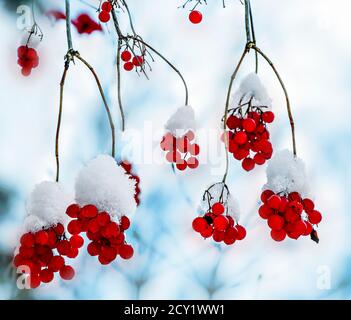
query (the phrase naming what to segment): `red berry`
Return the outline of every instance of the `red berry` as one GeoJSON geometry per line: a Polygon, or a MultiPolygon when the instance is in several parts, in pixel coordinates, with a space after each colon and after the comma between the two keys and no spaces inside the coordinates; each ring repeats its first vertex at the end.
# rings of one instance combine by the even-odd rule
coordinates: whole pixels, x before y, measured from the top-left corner
{"type": "Polygon", "coordinates": [[[22,236],[20,240],[21,245],[27,247],[31,247],[33,246],[35,242],[35,238],[33,234],[31,233],[27,233],[23,235],[22,236]]]}
{"type": "Polygon", "coordinates": [[[267,219],[272,215],[274,214],[273,210],[269,207],[267,206],[269,205],[262,205],[259,209],[259,214],[263,219],[267,219]]]}
{"type": "Polygon", "coordinates": [[[65,261],[63,257],[61,256],[53,256],[50,261],[48,265],[48,268],[53,272],[58,272],[64,265],[65,261]]]}
{"type": "Polygon", "coordinates": [[[120,226],[122,231],[128,230],[130,226],[130,221],[128,217],[127,216],[123,216],[121,217],[120,226]]]}
{"type": "Polygon", "coordinates": [[[33,48],[28,48],[26,56],[27,56],[27,59],[32,61],[36,59],[38,56],[36,50],[33,48]]]}
{"type": "Polygon", "coordinates": [[[246,236],[246,230],[243,226],[239,225],[238,225],[235,227],[237,231],[237,237],[236,235],[237,240],[243,240],[246,236]]]}
{"type": "Polygon", "coordinates": [[[26,77],[30,75],[31,73],[32,68],[22,68],[21,72],[22,74],[22,75],[26,77]]]}
{"type": "Polygon", "coordinates": [[[134,64],[131,62],[126,62],[124,65],[124,69],[127,71],[132,71],[134,67],[134,64]]]}
{"type": "Polygon", "coordinates": [[[287,235],[285,230],[283,229],[279,230],[271,230],[271,235],[272,239],[279,242],[284,240],[286,238],[286,234],[287,235]]]}
{"type": "Polygon", "coordinates": [[[65,255],[69,252],[71,248],[71,244],[66,240],[64,240],[60,241],[57,245],[57,250],[60,255],[65,255]]]}
{"type": "Polygon", "coordinates": [[[253,170],[255,166],[255,163],[253,159],[249,158],[245,158],[242,163],[242,166],[244,170],[249,171],[253,170]]]}
{"type": "Polygon", "coordinates": [[[214,220],[214,228],[217,230],[221,231],[225,231],[227,228],[229,223],[228,219],[224,216],[222,215],[218,215],[214,220]]]}
{"type": "Polygon", "coordinates": [[[40,276],[40,281],[45,283],[49,283],[50,282],[53,280],[54,276],[53,272],[48,269],[43,269],[42,271],[41,269],[40,276]]]}
{"type": "Polygon", "coordinates": [[[300,216],[290,208],[287,208],[287,209],[284,215],[286,221],[289,222],[295,222],[299,220],[300,218],[300,216]]]}
{"type": "Polygon", "coordinates": [[[247,136],[245,132],[241,131],[237,132],[234,136],[234,139],[237,144],[241,145],[246,143],[247,141],[247,136]]]}
{"type": "Polygon", "coordinates": [[[226,123],[228,128],[232,130],[236,129],[241,126],[241,121],[238,117],[231,115],[233,116],[229,116],[226,123]]]}
{"type": "Polygon", "coordinates": [[[274,117],[275,117],[273,112],[269,111],[267,111],[263,113],[262,116],[262,120],[267,123],[272,123],[274,121],[274,117]]]}
{"type": "Polygon", "coordinates": [[[284,226],[284,219],[278,215],[273,215],[268,218],[268,224],[271,229],[278,230],[282,229],[284,226]]]}
{"type": "Polygon", "coordinates": [[[281,202],[281,198],[277,195],[273,195],[268,199],[267,203],[269,207],[275,210],[278,210],[280,206],[281,202]]]}
{"type": "Polygon", "coordinates": [[[228,215],[229,216],[226,216],[228,220],[229,226],[229,227],[233,227],[235,223],[234,219],[232,218],[234,217],[232,217],[228,215]]]}
{"type": "Polygon", "coordinates": [[[256,128],[256,124],[255,120],[254,120],[250,118],[246,118],[248,119],[244,119],[242,123],[243,127],[244,128],[246,132],[254,132],[256,128]]]}
{"type": "Polygon", "coordinates": [[[98,222],[100,226],[104,226],[108,224],[110,221],[110,215],[108,213],[104,212],[100,213],[99,213],[97,217],[97,222],[98,222]]]}
{"type": "Polygon", "coordinates": [[[185,137],[186,136],[188,140],[189,141],[190,141],[194,140],[195,136],[194,132],[190,130],[186,133],[185,137]]]}
{"type": "Polygon", "coordinates": [[[181,156],[181,154],[177,151],[169,151],[166,155],[166,160],[171,163],[177,163],[182,161],[181,156]]]}
{"type": "Polygon", "coordinates": [[[101,11],[99,15],[99,20],[104,23],[108,22],[110,19],[110,13],[106,11],[101,11]]]}
{"type": "Polygon", "coordinates": [[[132,258],[133,254],[134,254],[134,250],[133,250],[132,246],[125,244],[124,244],[120,247],[119,251],[119,255],[120,255],[122,259],[128,259],[132,258]]]}
{"type": "Polygon", "coordinates": [[[111,12],[113,8],[112,4],[108,1],[107,1],[103,3],[101,7],[102,10],[104,11],[111,12]]]}
{"type": "Polygon", "coordinates": [[[308,212],[308,219],[311,224],[319,224],[321,222],[322,218],[322,216],[320,212],[315,210],[308,212]]]}
{"type": "Polygon", "coordinates": [[[132,60],[133,65],[137,67],[140,66],[142,66],[144,62],[144,60],[142,56],[134,56],[132,60]]]}
{"type": "Polygon", "coordinates": [[[73,220],[71,221],[70,221],[67,227],[68,232],[73,235],[75,234],[79,234],[82,230],[81,229],[81,222],[78,220],[73,220]]]}
{"type": "Polygon", "coordinates": [[[201,233],[205,231],[208,227],[208,223],[207,222],[204,218],[200,217],[198,217],[194,219],[192,223],[192,228],[193,226],[194,231],[201,233]]]}
{"type": "Polygon", "coordinates": [[[305,236],[307,236],[311,234],[313,230],[313,228],[311,224],[307,221],[304,221],[306,225],[306,229],[304,233],[302,234],[305,236]]]}
{"type": "Polygon", "coordinates": [[[69,240],[72,246],[73,247],[77,248],[81,248],[82,247],[84,243],[84,238],[79,235],[74,235],[69,239],[71,240],[69,240]]]}
{"type": "Polygon", "coordinates": [[[66,213],[69,217],[73,218],[77,218],[78,216],[79,210],[80,212],[80,208],[77,204],[73,204],[71,205],[66,209],[66,213]]]}
{"type": "Polygon", "coordinates": [[[66,265],[60,269],[60,275],[62,279],[66,280],[70,280],[74,277],[75,273],[74,269],[70,266],[66,265]]]}
{"type": "Polygon", "coordinates": [[[218,203],[213,204],[212,209],[213,214],[216,215],[220,215],[224,213],[225,209],[225,208],[222,203],[216,202],[218,203]]]}
{"type": "Polygon", "coordinates": [[[22,59],[26,57],[27,55],[28,47],[26,46],[20,46],[17,50],[18,58],[22,59]]]}
{"type": "Polygon", "coordinates": [[[117,250],[113,247],[102,246],[101,249],[100,255],[106,260],[111,262],[116,259],[117,254],[117,250]]]}
{"type": "Polygon", "coordinates": [[[132,56],[131,52],[127,50],[126,50],[122,52],[121,55],[121,59],[125,62],[127,62],[131,60],[132,56]]]}
{"type": "Polygon", "coordinates": [[[205,230],[201,232],[201,236],[205,238],[207,238],[211,237],[213,233],[213,229],[212,227],[208,225],[206,229],[205,230]]]}
{"type": "Polygon", "coordinates": [[[198,144],[194,144],[189,146],[189,151],[191,155],[195,156],[199,154],[200,152],[200,148],[198,144]]]}
{"type": "Polygon", "coordinates": [[[315,206],[313,201],[310,199],[307,198],[302,201],[303,205],[304,208],[306,212],[314,210],[314,206],[315,206]]]}
{"type": "Polygon", "coordinates": [[[101,227],[96,218],[95,218],[91,220],[90,220],[88,224],[88,231],[93,232],[91,233],[96,233],[100,230],[100,226],[101,227]]]}
{"type": "Polygon", "coordinates": [[[80,217],[87,218],[92,218],[96,217],[98,213],[98,209],[93,205],[87,205],[83,207],[80,212],[80,217]]]}
{"type": "Polygon", "coordinates": [[[202,20],[202,13],[196,10],[194,10],[190,12],[189,17],[190,22],[194,24],[199,24],[202,20]]]}
{"type": "Polygon", "coordinates": [[[92,256],[96,256],[99,255],[100,251],[100,246],[99,244],[95,242],[91,242],[87,247],[87,249],[88,253],[92,256]]]}
{"type": "Polygon", "coordinates": [[[45,231],[44,230],[37,232],[35,235],[35,241],[37,244],[44,245],[48,243],[49,237],[48,233],[45,231]]]}
{"type": "Polygon", "coordinates": [[[266,190],[262,192],[261,196],[261,200],[263,203],[267,203],[268,199],[273,195],[274,195],[274,192],[270,190],[266,190]]]}
{"type": "Polygon", "coordinates": [[[40,286],[41,280],[40,282],[40,277],[38,275],[32,274],[29,277],[30,284],[30,288],[33,289],[34,289],[40,286]]]}
{"type": "Polygon", "coordinates": [[[64,233],[64,226],[60,223],[58,223],[53,229],[56,234],[60,236],[61,235],[64,233]]]}
{"type": "Polygon", "coordinates": [[[259,165],[263,165],[266,161],[264,157],[261,156],[263,155],[257,154],[256,154],[253,159],[256,164],[259,165]]]}
{"type": "Polygon", "coordinates": [[[185,135],[184,137],[178,138],[176,140],[176,147],[179,151],[183,153],[187,153],[189,144],[188,138],[185,135]]]}
{"type": "Polygon", "coordinates": [[[288,195],[288,199],[291,201],[295,201],[300,202],[302,201],[300,194],[297,192],[292,192],[288,195]]]}
{"type": "Polygon", "coordinates": [[[294,225],[294,232],[298,233],[298,234],[302,235],[306,232],[307,228],[307,227],[306,223],[302,220],[298,220],[294,225]]]}
{"type": "Polygon", "coordinates": [[[233,154],[234,158],[240,161],[247,157],[248,157],[249,153],[250,153],[249,150],[246,149],[242,147],[240,148],[238,148],[233,154]]]}
{"type": "Polygon", "coordinates": [[[187,166],[191,169],[195,169],[199,166],[199,162],[197,158],[193,157],[190,157],[187,162],[187,166]]]}
{"type": "Polygon", "coordinates": [[[176,166],[178,170],[183,171],[187,168],[187,161],[180,159],[182,160],[177,161],[176,166]]]}
{"type": "Polygon", "coordinates": [[[213,235],[213,240],[216,242],[220,242],[224,240],[225,238],[225,233],[224,231],[214,230],[213,235]]]}

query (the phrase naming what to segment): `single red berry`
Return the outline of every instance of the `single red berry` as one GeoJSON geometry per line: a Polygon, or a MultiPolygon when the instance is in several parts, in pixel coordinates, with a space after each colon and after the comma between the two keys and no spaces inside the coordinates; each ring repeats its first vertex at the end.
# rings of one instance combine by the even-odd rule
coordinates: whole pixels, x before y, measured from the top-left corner
{"type": "Polygon", "coordinates": [[[38,56],[36,50],[33,48],[28,48],[27,55],[26,53],[27,59],[32,61],[36,59],[38,56]]]}
{"type": "Polygon", "coordinates": [[[284,214],[285,219],[287,222],[291,222],[292,223],[298,221],[300,218],[300,216],[290,208],[287,208],[286,212],[284,214]]]}
{"type": "Polygon", "coordinates": [[[202,18],[202,13],[196,10],[194,10],[190,12],[189,17],[190,22],[194,24],[199,24],[202,20],[203,16],[202,18]]]}
{"type": "Polygon", "coordinates": [[[229,116],[226,123],[228,128],[232,130],[239,128],[241,125],[241,120],[237,117],[232,115],[230,116],[229,116]]]}
{"type": "Polygon", "coordinates": [[[271,230],[271,235],[272,239],[278,242],[283,241],[285,239],[287,234],[285,230],[284,229],[276,230],[272,229],[274,230],[271,230]]]}
{"type": "Polygon", "coordinates": [[[79,210],[80,212],[80,208],[77,204],[73,204],[71,205],[66,209],[66,213],[69,217],[73,218],[77,218],[78,216],[79,210]]]}
{"type": "Polygon", "coordinates": [[[21,71],[22,75],[26,77],[30,75],[31,73],[32,68],[28,67],[25,68],[24,66],[21,71]]]}
{"type": "Polygon", "coordinates": [[[127,216],[123,216],[121,217],[120,226],[121,230],[124,231],[129,229],[131,222],[130,224],[130,220],[127,216]]]}
{"type": "Polygon", "coordinates": [[[214,228],[219,231],[225,231],[227,228],[229,224],[229,223],[228,219],[224,216],[222,215],[218,215],[214,220],[214,228]]]}
{"type": "Polygon", "coordinates": [[[95,219],[90,220],[88,224],[88,231],[93,232],[91,233],[95,233],[99,231],[101,226],[100,225],[98,222],[97,218],[93,218],[95,219]]]}
{"type": "Polygon", "coordinates": [[[72,246],[73,247],[77,248],[81,248],[82,247],[84,243],[84,238],[79,235],[74,235],[69,239],[71,240],[69,240],[72,246]]]}
{"type": "Polygon", "coordinates": [[[144,60],[142,56],[134,56],[132,60],[132,63],[135,65],[133,66],[139,67],[137,66],[142,66],[144,62],[144,60]]]}
{"type": "Polygon", "coordinates": [[[240,161],[249,156],[250,151],[242,147],[238,148],[233,154],[234,158],[240,161]]]}
{"type": "Polygon", "coordinates": [[[111,17],[109,12],[105,11],[101,11],[99,15],[99,20],[104,23],[106,23],[110,20],[110,16],[111,17]]]}
{"type": "Polygon", "coordinates": [[[87,252],[88,250],[89,255],[94,256],[96,256],[100,254],[100,246],[99,244],[95,242],[91,242],[87,247],[87,252]]]}
{"type": "Polygon", "coordinates": [[[35,242],[38,244],[42,245],[46,245],[48,243],[49,237],[47,232],[43,230],[42,231],[38,231],[35,235],[35,242]]]}
{"type": "Polygon", "coordinates": [[[186,134],[185,136],[187,137],[188,141],[190,141],[194,140],[195,136],[194,132],[191,130],[189,130],[186,134]]]}
{"type": "Polygon", "coordinates": [[[104,11],[111,12],[113,8],[112,4],[108,1],[104,1],[106,2],[102,3],[101,9],[104,11]]]}
{"type": "Polygon", "coordinates": [[[306,212],[308,212],[314,210],[314,206],[315,207],[314,203],[311,199],[305,198],[302,202],[304,208],[306,212]]]}
{"type": "Polygon", "coordinates": [[[192,227],[194,230],[195,231],[201,233],[205,231],[208,227],[208,223],[207,222],[204,218],[200,217],[198,217],[194,219],[192,223],[192,227]]]}
{"type": "Polygon", "coordinates": [[[244,128],[246,132],[254,132],[256,128],[256,123],[254,119],[248,118],[242,121],[243,128],[244,128]]]}
{"type": "Polygon", "coordinates": [[[243,240],[246,236],[246,230],[243,226],[239,225],[238,225],[235,227],[237,231],[237,237],[236,235],[237,240],[243,240]]]}
{"type": "Polygon", "coordinates": [[[293,211],[299,215],[301,215],[304,209],[302,204],[299,202],[295,200],[288,203],[288,205],[291,209],[292,208],[293,211]]]}
{"type": "Polygon", "coordinates": [[[33,289],[34,289],[40,286],[40,282],[41,283],[39,275],[32,274],[29,276],[30,288],[33,289]]]}
{"type": "Polygon", "coordinates": [[[18,58],[22,59],[25,58],[26,58],[27,54],[28,48],[27,46],[20,46],[17,50],[18,58]]]}
{"type": "Polygon", "coordinates": [[[275,117],[273,112],[269,111],[267,111],[263,113],[262,116],[262,120],[267,123],[271,123],[273,122],[275,117]]]}
{"type": "Polygon", "coordinates": [[[253,159],[256,164],[259,165],[263,165],[266,161],[266,159],[259,154],[256,154],[253,159]]]}
{"type": "Polygon", "coordinates": [[[237,238],[232,238],[227,236],[226,234],[224,239],[225,240],[223,240],[226,245],[231,245],[235,243],[236,239],[237,238]]]}
{"type": "Polygon", "coordinates": [[[68,232],[73,235],[75,234],[79,234],[82,230],[81,229],[81,222],[78,220],[73,220],[71,221],[70,221],[67,227],[68,232]]]}
{"type": "Polygon", "coordinates": [[[271,229],[278,230],[282,229],[284,226],[284,219],[278,215],[273,215],[268,218],[268,224],[271,229]]]}
{"type": "Polygon", "coordinates": [[[187,161],[186,161],[182,159],[178,161],[177,160],[176,166],[178,170],[183,171],[187,168],[187,161]]]}
{"type": "Polygon", "coordinates": [[[306,225],[306,229],[304,233],[302,234],[305,236],[307,236],[311,234],[313,230],[313,228],[311,224],[312,223],[307,222],[309,221],[304,221],[306,225]]]}
{"type": "Polygon", "coordinates": [[[199,162],[197,158],[194,157],[190,157],[187,162],[188,167],[191,169],[195,169],[199,166],[199,162]]]}
{"type": "Polygon", "coordinates": [[[127,50],[126,50],[122,52],[121,55],[121,59],[125,62],[127,62],[131,60],[132,56],[131,52],[127,50]]]}
{"type": "Polygon", "coordinates": [[[202,237],[206,239],[207,238],[211,237],[213,233],[213,229],[212,227],[208,225],[206,229],[200,233],[202,237]]]}
{"type": "Polygon", "coordinates": [[[266,190],[262,192],[261,197],[261,201],[266,204],[269,198],[273,195],[274,195],[274,192],[270,190],[266,190]]]}
{"type": "Polygon", "coordinates": [[[236,133],[234,137],[235,142],[240,145],[245,144],[247,141],[247,134],[245,132],[241,131],[240,131],[236,133]]]}
{"type": "Polygon", "coordinates": [[[134,64],[131,62],[126,62],[124,65],[124,69],[127,71],[132,71],[134,67],[134,64]]]}
{"type": "Polygon", "coordinates": [[[64,265],[65,261],[63,257],[61,256],[53,256],[50,261],[48,265],[48,268],[53,272],[58,272],[64,265]]]}
{"type": "Polygon", "coordinates": [[[35,242],[35,238],[33,234],[31,233],[27,233],[23,235],[22,236],[20,240],[21,245],[27,247],[31,247],[33,246],[35,242]]]}
{"type": "Polygon", "coordinates": [[[269,205],[262,205],[259,209],[259,214],[263,219],[267,219],[272,215],[274,214],[273,210],[269,207],[267,206],[269,205]]]}
{"type": "Polygon", "coordinates": [[[199,145],[195,143],[195,144],[190,145],[189,147],[189,151],[191,155],[195,156],[199,154],[200,153],[200,149],[199,145]]]}
{"type": "Polygon", "coordinates": [[[268,199],[267,203],[269,207],[275,210],[278,210],[280,206],[281,202],[281,198],[277,195],[273,195],[268,199]]]}
{"type": "Polygon", "coordinates": [[[220,215],[224,213],[225,209],[225,208],[222,203],[216,202],[218,203],[214,203],[212,207],[212,211],[214,215],[220,215]]]}
{"type": "Polygon", "coordinates": [[[132,258],[133,254],[134,254],[134,250],[133,250],[132,246],[125,244],[123,244],[119,249],[119,255],[120,255],[122,259],[128,259],[132,258]]]}
{"type": "Polygon", "coordinates": [[[100,255],[108,261],[112,261],[111,262],[116,259],[117,254],[117,250],[113,247],[102,246],[101,249],[100,255]]]}
{"type": "Polygon", "coordinates": [[[212,236],[214,241],[216,242],[220,242],[224,240],[225,238],[225,232],[223,231],[215,230],[214,229],[213,234],[212,236]]]}
{"type": "Polygon", "coordinates": [[[288,195],[288,199],[291,201],[295,201],[300,202],[302,201],[301,195],[297,192],[292,192],[288,195]]]}
{"type": "Polygon", "coordinates": [[[60,236],[64,233],[64,226],[60,223],[58,223],[53,229],[56,234],[60,236]]]}
{"type": "Polygon", "coordinates": [[[98,209],[93,205],[87,205],[83,207],[80,212],[80,217],[85,218],[94,218],[96,217],[98,213],[98,209]]]}
{"type": "Polygon", "coordinates": [[[298,220],[294,225],[294,232],[298,233],[298,234],[302,235],[306,232],[307,228],[307,227],[306,223],[302,220],[298,220]]]}
{"type": "Polygon", "coordinates": [[[40,276],[40,281],[45,283],[49,283],[50,282],[53,280],[54,276],[53,272],[48,269],[43,269],[42,271],[41,269],[40,276]]]}
{"type": "Polygon", "coordinates": [[[64,240],[60,241],[57,245],[57,250],[60,255],[65,255],[69,252],[71,248],[71,244],[67,240],[64,240]]]}
{"type": "Polygon", "coordinates": [[[311,224],[319,224],[321,222],[322,218],[322,216],[320,212],[315,210],[308,212],[308,219],[311,224]]]}
{"type": "Polygon", "coordinates": [[[244,170],[249,171],[253,170],[255,166],[255,161],[252,159],[248,157],[249,158],[245,158],[242,163],[242,166],[244,170]]]}
{"type": "Polygon", "coordinates": [[[234,219],[232,218],[234,217],[232,217],[228,215],[229,216],[226,216],[228,220],[229,224],[228,225],[229,227],[233,227],[235,223],[234,219]]]}
{"type": "Polygon", "coordinates": [[[66,265],[60,269],[60,275],[62,279],[66,280],[70,280],[74,277],[75,273],[74,269],[70,266],[66,265]]]}

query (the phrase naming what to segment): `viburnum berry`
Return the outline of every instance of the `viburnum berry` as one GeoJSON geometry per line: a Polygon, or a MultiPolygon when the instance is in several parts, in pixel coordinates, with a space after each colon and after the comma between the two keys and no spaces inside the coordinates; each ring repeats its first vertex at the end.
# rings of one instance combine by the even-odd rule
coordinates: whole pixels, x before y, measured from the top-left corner
{"type": "Polygon", "coordinates": [[[268,218],[268,224],[271,229],[275,230],[279,230],[283,228],[284,224],[284,220],[281,216],[277,215],[273,215],[268,218]]]}
{"type": "Polygon", "coordinates": [[[39,57],[36,50],[33,48],[31,48],[26,45],[27,46],[20,46],[17,51],[18,59],[17,63],[22,69],[21,71],[23,76],[29,76],[31,73],[32,69],[38,67],[39,63],[39,57]]]}
{"type": "Polygon", "coordinates": [[[122,216],[120,222],[120,229],[123,231],[128,230],[130,226],[130,221],[128,217],[124,216],[122,216]]]}
{"type": "Polygon", "coordinates": [[[43,230],[38,232],[35,235],[35,243],[39,244],[40,245],[44,245],[48,243],[49,237],[47,232],[43,230]]]}
{"type": "Polygon", "coordinates": [[[255,120],[250,118],[247,118],[242,121],[243,129],[247,132],[254,132],[256,128],[256,124],[255,120]]]}
{"type": "Polygon", "coordinates": [[[319,224],[321,222],[322,218],[322,216],[320,212],[315,210],[308,212],[308,219],[311,224],[319,224]]]}
{"type": "Polygon", "coordinates": [[[246,229],[242,226],[238,225],[235,227],[237,231],[237,240],[243,240],[246,236],[246,229]]]}
{"type": "Polygon", "coordinates": [[[239,131],[241,132],[237,132],[234,136],[234,139],[237,144],[241,145],[246,143],[247,141],[247,134],[245,132],[239,131]]]}
{"type": "Polygon", "coordinates": [[[213,214],[218,215],[220,215],[224,213],[225,209],[224,205],[222,203],[216,202],[218,203],[213,204],[212,209],[211,207],[213,214]]]}
{"type": "Polygon", "coordinates": [[[202,13],[200,11],[194,10],[190,12],[189,17],[190,22],[194,24],[199,24],[202,20],[203,16],[202,18],[202,13]]]}
{"type": "Polygon", "coordinates": [[[284,240],[285,239],[287,234],[285,230],[284,229],[276,230],[272,229],[274,230],[271,230],[271,235],[272,239],[279,242],[284,240]]]}
{"type": "Polygon", "coordinates": [[[52,271],[53,272],[58,272],[64,265],[65,261],[63,257],[61,256],[53,256],[50,261],[48,265],[48,269],[52,271]]]}
{"type": "Polygon", "coordinates": [[[121,55],[121,59],[125,62],[127,62],[131,60],[132,56],[131,52],[127,50],[126,50],[122,52],[121,55]]]}
{"type": "Polygon", "coordinates": [[[132,71],[134,67],[134,64],[131,62],[126,62],[124,65],[124,69],[127,71],[132,71]]]}
{"type": "Polygon", "coordinates": [[[243,166],[244,170],[249,171],[253,170],[255,166],[255,161],[252,159],[248,157],[249,158],[245,158],[242,163],[242,168],[243,166]]]}
{"type": "Polygon", "coordinates": [[[102,3],[101,8],[103,11],[110,12],[112,11],[113,7],[111,3],[112,2],[106,1],[102,3]]]}
{"type": "Polygon", "coordinates": [[[99,20],[104,23],[107,23],[109,21],[111,17],[109,12],[105,11],[101,11],[99,14],[99,20]]]}
{"type": "Polygon", "coordinates": [[[142,66],[144,62],[144,60],[142,56],[134,56],[132,60],[132,63],[135,65],[133,66],[139,67],[137,66],[142,66]]]}
{"type": "Polygon", "coordinates": [[[73,204],[71,205],[66,209],[66,213],[69,217],[73,218],[77,218],[78,216],[79,211],[80,213],[80,208],[77,204],[73,204]]]}
{"type": "Polygon", "coordinates": [[[278,210],[280,206],[281,202],[281,200],[279,196],[277,195],[272,195],[267,201],[268,206],[272,209],[278,210]]]}
{"type": "Polygon", "coordinates": [[[54,276],[53,272],[48,269],[44,269],[40,271],[40,281],[46,283],[48,283],[52,281],[54,277],[54,276]]]}
{"type": "Polygon", "coordinates": [[[122,259],[131,259],[134,253],[132,246],[125,244],[123,244],[119,249],[119,255],[120,255],[122,259]]]}
{"type": "Polygon", "coordinates": [[[82,247],[84,243],[84,238],[77,234],[71,237],[69,241],[70,241],[71,246],[76,248],[80,248],[82,247]]]}
{"type": "Polygon", "coordinates": [[[74,269],[70,266],[68,265],[64,265],[60,270],[59,272],[62,279],[66,280],[70,280],[74,277],[75,273],[74,269]]]}
{"type": "Polygon", "coordinates": [[[227,228],[229,224],[229,222],[227,218],[225,216],[221,215],[214,219],[214,228],[217,230],[221,231],[225,231],[227,228]]]}
{"type": "Polygon", "coordinates": [[[270,111],[267,111],[263,113],[262,116],[263,121],[267,123],[272,123],[274,120],[274,113],[270,111]]]}
{"type": "Polygon", "coordinates": [[[202,217],[198,217],[193,220],[192,226],[195,231],[201,233],[205,231],[207,229],[208,225],[207,221],[203,218],[202,217]]]}

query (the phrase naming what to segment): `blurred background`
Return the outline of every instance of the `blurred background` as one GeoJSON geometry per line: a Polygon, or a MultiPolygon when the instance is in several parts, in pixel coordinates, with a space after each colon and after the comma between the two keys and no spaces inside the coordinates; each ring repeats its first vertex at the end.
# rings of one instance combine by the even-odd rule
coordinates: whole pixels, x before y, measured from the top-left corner
{"type": "MultiPolygon", "coordinates": [[[[258,46],[268,54],[279,70],[289,91],[296,123],[298,154],[306,163],[317,208],[324,216],[318,231],[321,242],[317,245],[307,237],[276,243],[270,237],[267,225],[257,214],[261,189],[266,180],[264,166],[249,173],[244,172],[237,161],[231,161],[228,185],[240,205],[241,222],[248,230],[247,238],[229,247],[223,247],[201,239],[191,228],[202,193],[210,184],[220,181],[223,173],[223,155],[214,161],[207,161],[213,151],[209,150],[203,163],[197,171],[174,174],[169,166],[158,161],[138,161],[132,148],[141,148],[141,141],[130,141],[118,132],[118,157],[129,157],[141,179],[141,204],[132,220],[133,224],[127,238],[136,250],[135,257],[129,261],[116,261],[110,266],[101,266],[96,258],[88,256],[85,249],[70,263],[76,268],[76,276],[71,282],[64,282],[57,277],[54,282],[31,291],[17,289],[15,273],[11,266],[11,259],[22,229],[26,198],[36,184],[44,180],[53,180],[55,173],[54,143],[59,97],[59,85],[66,51],[65,26],[63,20],[55,22],[44,15],[47,10],[64,10],[63,1],[37,1],[36,18],[44,34],[43,40],[37,47],[41,63],[28,78],[23,77],[17,64],[17,49],[26,34],[20,28],[18,6],[31,4],[23,0],[0,0],[0,28],[2,32],[0,53],[0,299],[351,299],[351,247],[349,207],[351,203],[350,182],[351,133],[348,116],[351,97],[351,79],[350,2],[345,0],[330,1],[326,0],[294,1],[252,0],[258,46]]],[[[208,5],[199,7],[204,17],[201,24],[193,25],[188,20],[190,6],[181,10],[182,0],[129,0],[136,31],[180,69],[189,85],[190,101],[196,112],[199,129],[219,129],[229,80],[245,44],[244,7],[239,0],[227,0],[225,10],[221,1],[208,0],[208,5]]],[[[75,177],[82,166],[98,154],[109,152],[110,140],[106,116],[95,84],[89,72],[77,63],[71,67],[66,85],[61,144],[62,184],[73,193],[75,177]]],[[[151,139],[143,141],[143,148],[161,158],[158,146],[164,125],[170,115],[184,103],[183,89],[178,76],[156,56],[148,80],[134,73],[122,72],[122,91],[128,127],[143,135],[146,127],[152,126],[151,139]]],[[[112,108],[115,121],[120,130],[115,71],[116,37],[112,24],[105,24],[102,31],[80,36],[73,28],[74,47],[93,65],[100,77],[112,108]]],[[[282,92],[269,67],[260,61],[259,74],[273,100],[273,107],[277,119],[271,127],[274,150],[290,148],[290,130],[282,92]]],[[[98,0],[72,1],[72,19],[85,12],[97,21],[98,0]]],[[[250,58],[242,68],[239,79],[252,72],[254,59],[250,58]]],[[[128,24],[127,15],[121,11],[118,15],[122,28],[128,24]]]]}

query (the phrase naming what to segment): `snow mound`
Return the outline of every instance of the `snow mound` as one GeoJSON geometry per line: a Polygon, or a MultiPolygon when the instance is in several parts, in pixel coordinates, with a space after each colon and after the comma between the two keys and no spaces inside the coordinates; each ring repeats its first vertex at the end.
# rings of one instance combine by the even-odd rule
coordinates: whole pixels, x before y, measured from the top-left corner
{"type": "Polygon", "coordinates": [[[165,129],[171,133],[176,137],[181,137],[185,134],[186,134],[188,130],[195,130],[196,128],[195,113],[192,107],[187,105],[179,108],[177,110],[174,114],[170,117],[165,126],[165,129]]]}
{"type": "Polygon", "coordinates": [[[96,206],[100,212],[106,211],[113,217],[119,218],[124,215],[129,216],[135,212],[136,208],[136,203],[134,198],[135,192],[135,181],[130,179],[129,176],[122,167],[117,165],[116,160],[107,155],[101,155],[90,161],[85,168],[82,169],[78,175],[75,185],[76,197],[76,202],[81,206],[92,204],[96,206]]]}
{"type": "Polygon", "coordinates": [[[304,162],[300,159],[294,157],[293,153],[288,150],[284,150],[277,153],[270,161],[266,171],[267,173],[267,183],[264,187],[264,189],[269,189],[276,193],[283,192],[299,192],[302,197],[307,197],[310,193],[306,171],[304,162]]]}
{"type": "Polygon", "coordinates": [[[48,227],[53,226],[59,223],[63,223],[64,224],[67,219],[65,212],[67,207],[75,200],[68,194],[65,191],[58,183],[54,182],[45,181],[35,186],[26,203],[27,216],[25,220],[25,227],[26,231],[36,232],[44,227],[48,227]]]}
{"type": "Polygon", "coordinates": [[[200,205],[202,214],[206,213],[209,208],[210,203],[210,207],[221,199],[228,210],[226,214],[230,216],[234,219],[237,224],[240,218],[240,210],[239,205],[236,199],[228,192],[226,188],[223,189],[223,185],[221,182],[210,187],[209,191],[210,195],[205,194],[205,196],[202,200],[200,205]]]}
{"type": "Polygon", "coordinates": [[[267,106],[269,111],[271,108],[272,101],[268,94],[266,89],[257,74],[251,73],[245,77],[242,81],[238,90],[234,93],[233,98],[234,107],[237,107],[241,100],[241,104],[247,103],[252,97],[252,106],[267,106]]]}

